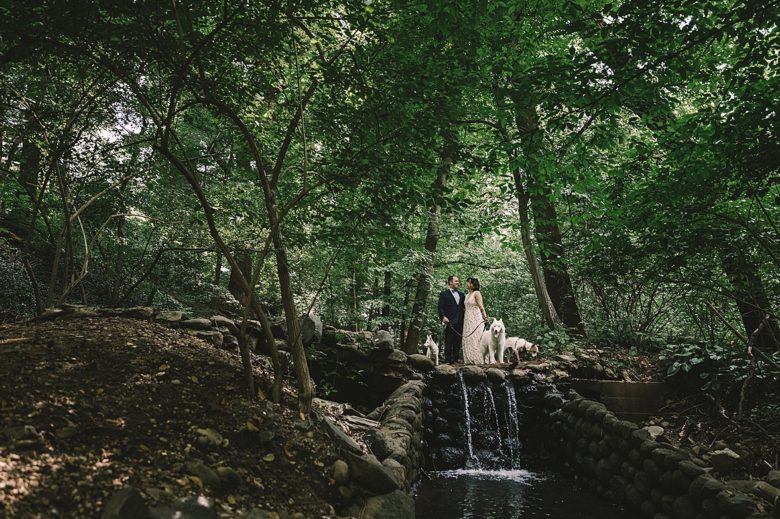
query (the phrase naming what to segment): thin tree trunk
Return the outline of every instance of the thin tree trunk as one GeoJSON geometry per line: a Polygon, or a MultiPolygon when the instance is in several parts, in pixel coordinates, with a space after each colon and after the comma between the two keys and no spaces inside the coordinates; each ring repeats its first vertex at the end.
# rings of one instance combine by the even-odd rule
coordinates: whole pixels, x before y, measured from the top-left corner
{"type": "Polygon", "coordinates": [[[417,352],[424,316],[424,312],[430,290],[430,279],[433,273],[434,261],[439,237],[440,227],[441,207],[439,201],[439,197],[447,185],[449,173],[454,159],[457,145],[452,131],[448,129],[443,132],[444,143],[441,158],[441,164],[435,181],[432,187],[434,201],[429,216],[425,242],[425,248],[427,255],[422,271],[416,275],[416,287],[409,329],[404,346],[404,351],[409,354],[417,352]]]}
{"type": "Polygon", "coordinates": [[[383,296],[383,305],[381,314],[383,319],[380,329],[388,330],[390,321],[390,301],[392,286],[392,271],[385,271],[384,275],[383,296]]]}
{"type": "Polygon", "coordinates": [[[215,268],[214,279],[214,285],[219,285],[221,280],[221,273],[223,261],[223,256],[218,250],[215,252],[216,256],[215,268]]]}

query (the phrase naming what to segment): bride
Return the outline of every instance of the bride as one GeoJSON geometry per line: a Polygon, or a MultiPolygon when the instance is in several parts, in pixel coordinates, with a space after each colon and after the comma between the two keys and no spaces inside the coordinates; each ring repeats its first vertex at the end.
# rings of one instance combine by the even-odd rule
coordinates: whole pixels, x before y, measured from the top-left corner
{"type": "Polygon", "coordinates": [[[484,308],[482,296],[480,292],[480,283],[477,278],[471,277],[467,281],[467,285],[468,293],[465,300],[465,308],[462,344],[463,358],[464,364],[483,364],[484,360],[480,344],[480,340],[484,329],[484,322],[487,321],[487,315],[484,308]]]}

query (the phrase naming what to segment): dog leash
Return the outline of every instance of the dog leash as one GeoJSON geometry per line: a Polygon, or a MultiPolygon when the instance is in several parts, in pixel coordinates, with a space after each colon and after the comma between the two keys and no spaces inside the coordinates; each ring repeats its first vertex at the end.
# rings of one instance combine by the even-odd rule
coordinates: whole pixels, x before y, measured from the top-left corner
{"type": "Polygon", "coordinates": [[[445,326],[447,326],[457,335],[463,339],[463,338],[467,338],[474,334],[480,327],[480,324],[484,332],[484,326],[488,321],[488,319],[485,319],[467,335],[463,335],[456,330],[449,321],[447,322],[445,326]]]}

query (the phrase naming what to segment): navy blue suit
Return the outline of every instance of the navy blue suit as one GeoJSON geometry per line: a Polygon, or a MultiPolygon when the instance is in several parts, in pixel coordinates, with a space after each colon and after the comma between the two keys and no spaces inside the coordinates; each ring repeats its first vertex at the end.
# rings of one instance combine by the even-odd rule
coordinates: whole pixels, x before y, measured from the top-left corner
{"type": "Polygon", "coordinates": [[[445,361],[449,363],[453,363],[459,360],[462,342],[463,324],[465,308],[465,293],[456,290],[459,296],[459,300],[457,303],[450,288],[447,288],[440,293],[438,304],[438,312],[440,320],[445,316],[449,319],[449,323],[445,328],[445,361]]]}

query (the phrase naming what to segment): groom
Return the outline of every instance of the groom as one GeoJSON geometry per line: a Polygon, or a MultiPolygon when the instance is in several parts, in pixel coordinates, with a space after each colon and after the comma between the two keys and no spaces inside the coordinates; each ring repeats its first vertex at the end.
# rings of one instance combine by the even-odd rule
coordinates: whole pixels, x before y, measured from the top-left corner
{"type": "Polygon", "coordinates": [[[462,340],[463,326],[463,319],[465,307],[465,294],[458,290],[459,284],[459,277],[452,275],[448,279],[448,288],[444,289],[440,294],[438,302],[438,314],[445,328],[445,362],[450,363],[454,363],[459,360],[462,340]]]}

